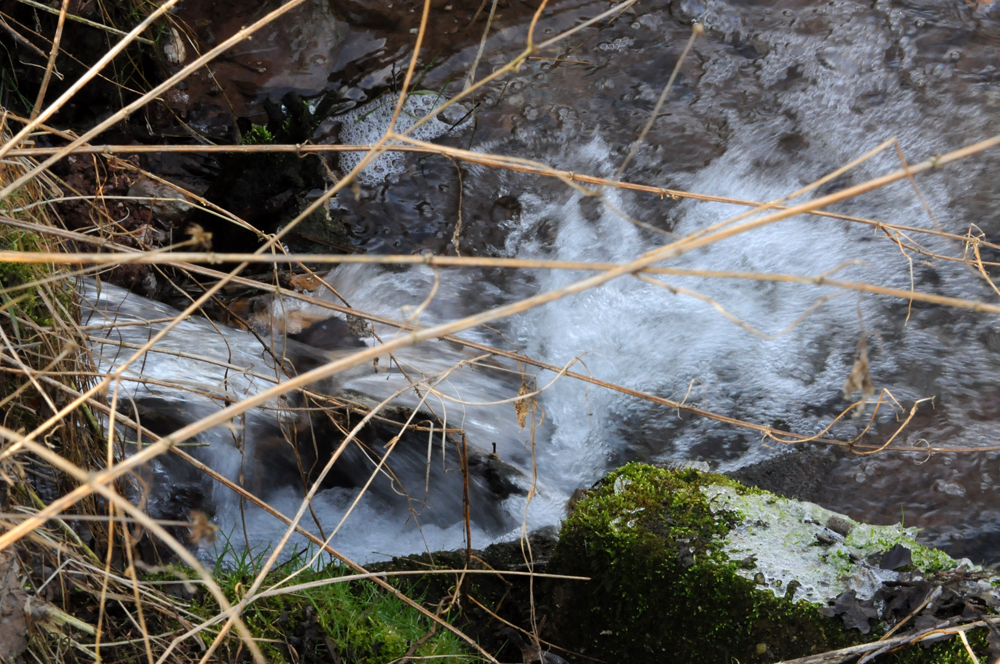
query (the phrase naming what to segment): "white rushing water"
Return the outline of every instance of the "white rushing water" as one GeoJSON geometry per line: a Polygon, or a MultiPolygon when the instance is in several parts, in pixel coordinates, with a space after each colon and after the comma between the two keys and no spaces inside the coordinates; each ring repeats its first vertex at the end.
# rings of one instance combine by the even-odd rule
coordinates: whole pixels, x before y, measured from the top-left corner
{"type": "MultiPolygon", "coordinates": [[[[474,149],[535,158],[569,171],[612,178],[666,78],[687,32],[684,19],[699,18],[708,29],[659,124],[625,178],[742,200],[775,201],[895,137],[910,158],[926,158],[980,138],[1000,99],[995,82],[959,85],[961,55],[929,56],[921,38],[925,14],[839,1],[783,11],[686,1],[620,23],[575,56],[596,62],[591,73],[528,67],[510,80],[508,97],[479,119],[505,127],[472,142],[474,149]]],[[[798,324],[777,339],[760,338],[725,319],[710,303],[627,277],[462,335],[561,367],[580,357],[572,370],[729,416],[815,434],[851,403],[841,394],[861,339],[867,343],[875,389],[887,388],[906,409],[916,399],[936,397],[935,409],[903,434],[899,441],[977,447],[996,441],[995,410],[983,402],[1000,387],[994,318],[918,305],[907,318],[906,303],[814,286],[758,280],[663,276],[665,284],[696,291],[769,335],[798,324]],[[820,298],[833,295],[806,318],[799,320],[820,298]]],[[[774,454],[756,435],[563,377],[538,397],[540,426],[535,435],[538,489],[525,520],[529,529],[558,522],[569,496],[624,460],[637,457],[660,462],[707,461],[714,469],[731,470],[774,454]]],[[[623,263],[678,237],[702,230],[744,210],[734,205],[687,200],[675,204],[616,189],[599,190],[599,199],[565,187],[528,185],[525,175],[469,166],[463,186],[472,211],[502,197],[517,197],[519,213],[502,217],[466,215],[467,233],[489,223],[493,239],[478,249],[509,257],[623,263]]],[[[801,215],[688,253],[669,267],[815,276],[830,273],[840,279],[917,290],[988,301],[993,293],[977,274],[963,265],[906,252],[871,225],[801,215]]],[[[467,431],[470,444],[497,453],[531,476],[530,428],[519,428],[513,404],[475,405],[513,398],[522,384],[513,363],[500,361],[507,371],[464,367],[452,373],[420,407],[467,431]]],[[[274,367],[253,335],[191,320],[167,337],[164,348],[191,350],[260,375],[154,353],[142,363],[141,375],[239,398],[278,381],[274,367]]],[[[835,208],[854,216],[963,235],[984,200],[996,202],[986,161],[919,178],[921,201],[906,180],[835,208]]],[[[588,274],[560,269],[511,273],[465,268],[442,270],[435,296],[414,321],[423,328],[570,284],[588,274]]],[[[333,543],[357,559],[461,545],[464,527],[458,522],[424,525],[421,532],[373,498],[362,502],[333,543]]],[[[428,266],[397,269],[352,265],[333,269],[326,279],[356,309],[401,321],[413,315],[435,287],[435,274],[428,266]]],[[[436,375],[479,353],[440,341],[396,354],[411,377],[436,375]]],[[[377,403],[407,383],[384,358],[377,373],[368,364],[337,378],[344,391],[377,403]]],[[[198,453],[231,479],[240,476],[239,433],[218,429],[198,453]]],[[[962,492],[928,491],[926,513],[952,521],[974,471],[953,468],[939,476],[962,492]]],[[[357,489],[335,488],[321,491],[313,507],[326,532],[338,523],[357,489]]],[[[837,180],[834,190],[900,168],[899,157],[891,147],[837,180]]],[[[210,412],[219,402],[144,384],[139,395],[180,402],[189,417],[210,412]]],[[[216,520],[233,533],[239,532],[240,504],[227,490],[215,486],[216,520]]],[[[271,518],[246,507],[251,544],[272,541],[280,531],[271,518]]],[[[984,482],[969,532],[985,529],[996,511],[992,480],[984,482]]],[[[383,128],[376,120],[363,132],[364,108],[351,115],[350,142],[374,143],[383,128]]],[[[930,253],[961,256],[961,245],[938,236],[908,234],[930,253]]],[[[124,313],[148,319],[171,316],[165,306],[129,296],[124,313]]],[[[272,304],[276,317],[299,311],[310,320],[331,315],[321,308],[287,299],[272,304]]],[[[875,437],[885,439],[897,424],[897,413],[885,407],[875,425],[875,437]]],[[[840,421],[828,434],[846,439],[858,433],[868,418],[840,421]]],[[[294,512],[299,493],[288,487],[271,501],[286,513],[294,512]]],[[[884,468],[914,478],[913,461],[894,457],[884,468]]],[[[475,528],[474,545],[514,533],[475,528]]],[[[123,338],[141,344],[148,329],[119,327],[123,338]]],[[[550,383],[555,374],[527,367],[538,387],[550,383]]],[[[520,520],[524,498],[513,497],[504,506],[520,520]]],[[[884,489],[891,510],[908,488],[884,489]]],[[[103,309],[116,307],[122,292],[108,288],[103,309]]],[[[396,402],[414,408],[422,399],[411,391],[396,402]]],[[[102,353],[104,369],[117,362],[108,345],[102,353]]],[[[245,428],[274,416],[257,410],[245,428]]],[[[382,340],[397,333],[392,327],[374,326],[382,340]]],[[[503,62],[503,35],[490,64],[503,62]]],[[[394,161],[393,184],[408,172],[394,161]]],[[[989,233],[996,219],[975,218],[989,233]]],[[[339,303],[322,288],[313,295],[339,303]]],[[[383,186],[367,175],[365,186],[383,186]]]]}

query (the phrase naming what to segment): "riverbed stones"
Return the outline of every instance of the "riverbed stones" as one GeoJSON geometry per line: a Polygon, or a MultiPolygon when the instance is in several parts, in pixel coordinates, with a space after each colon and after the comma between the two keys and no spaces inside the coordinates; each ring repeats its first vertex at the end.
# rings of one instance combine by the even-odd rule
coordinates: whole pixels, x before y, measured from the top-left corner
{"type": "MultiPolygon", "coordinates": [[[[997,579],[988,571],[916,543],[916,528],[862,524],[811,503],[786,499],[721,476],[690,469],[669,469],[631,463],[610,474],[578,504],[565,523],[548,572],[591,577],[589,582],[555,582],[550,589],[552,639],[566,648],[607,661],[713,661],[768,662],[807,656],[876,639],[904,619],[896,635],[911,630],[919,617],[952,625],[994,612],[1000,598],[993,586],[997,579]]],[[[895,661],[942,661],[931,651],[911,647],[915,654],[895,661]]],[[[953,648],[956,642],[950,639],[934,648],[953,648]]]]}

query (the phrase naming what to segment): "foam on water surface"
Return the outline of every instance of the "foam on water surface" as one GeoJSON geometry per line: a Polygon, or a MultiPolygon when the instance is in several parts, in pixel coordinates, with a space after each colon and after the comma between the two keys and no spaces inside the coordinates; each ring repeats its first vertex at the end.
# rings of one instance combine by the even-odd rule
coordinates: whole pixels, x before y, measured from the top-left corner
{"type": "MultiPolygon", "coordinates": [[[[339,138],[341,143],[349,145],[371,145],[377,143],[389,128],[398,102],[398,96],[387,94],[340,117],[341,127],[339,138]]],[[[448,101],[439,94],[431,91],[415,91],[408,95],[394,127],[396,133],[405,133],[434,109],[448,101]]],[[[432,117],[407,135],[417,140],[430,141],[460,129],[467,123],[466,110],[460,103],[445,110],[442,117],[432,117]]],[[[360,183],[371,186],[381,185],[388,177],[401,174],[404,170],[402,159],[399,154],[390,152],[381,156],[365,167],[358,175],[357,179],[360,183]]],[[[347,172],[358,166],[366,154],[362,152],[343,152],[340,156],[341,169],[347,172]]]]}

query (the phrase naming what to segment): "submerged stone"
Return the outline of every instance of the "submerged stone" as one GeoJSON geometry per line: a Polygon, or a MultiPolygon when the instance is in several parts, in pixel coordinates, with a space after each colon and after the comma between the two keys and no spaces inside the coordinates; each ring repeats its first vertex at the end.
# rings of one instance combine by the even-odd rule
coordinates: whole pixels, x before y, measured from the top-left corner
{"type": "MultiPolygon", "coordinates": [[[[904,634],[925,617],[954,625],[994,611],[1000,600],[992,573],[916,543],[917,528],[862,524],[811,503],[785,499],[720,476],[689,469],[676,470],[631,463],[605,477],[600,486],[580,501],[565,523],[549,572],[590,577],[591,582],[554,582],[550,600],[556,642],[589,657],[613,661],[771,662],[805,656],[871,641],[903,621],[895,635],[904,634]]],[[[948,661],[956,642],[954,638],[929,650],[913,646],[895,653],[886,661],[948,661]]]]}

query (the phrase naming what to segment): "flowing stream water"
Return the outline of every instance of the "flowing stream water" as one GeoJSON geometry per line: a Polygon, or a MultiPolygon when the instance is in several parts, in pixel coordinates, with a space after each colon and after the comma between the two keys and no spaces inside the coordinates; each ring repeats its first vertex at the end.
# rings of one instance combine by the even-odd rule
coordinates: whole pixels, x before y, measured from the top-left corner
{"type": "MultiPolygon", "coordinates": [[[[627,181],[751,201],[775,201],[894,138],[911,163],[990,137],[1000,129],[1000,3],[922,2],[675,0],[638,4],[601,29],[582,30],[543,59],[533,59],[480,94],[474,116],[437,139],[449,145],[536,160],[571,172],[612,178],[641,131],[697,20],[704,26],[656,122],[621,178],[627,181]]],[[[711,303],[628,277],[462,335],[561,367],[579,357],[573,371],[732,417],[805,434],[817,434],[851,404],[842,391],[863,342],[876,391],[886,388],[903,408],[882,407],[864,442],[884,443],[916,400],[930,398],[896,440],[899,445],[980,448],[1000,444],[1000,325],[995,316],[800,283],[661,275],[662,282],[710,297],[734,316],[770,335],[795,326],[777,338],[758,337],[723,317],[711,303]]],[[[554,179],[467,164],[460,167],[442,157],[407,154],[383,164],[330,206],[360,247],[371,253],[449,251],[460,206],[462,254],[619,263],[744,211],[743,206],[658,196],[609,188],[586,193],[554,179]]],[[[523,495],[503,501],[511,520],[481,519],[472,532],[475,547],[517,533],[523,516],[529,529],[559,522],[570,494],[628,459],[706,463],[714,470],[731,471],[789,451],[746,430],[562,377],[539,395],[533,448],[539,488],[526,512],[523,495]]],[[[816,469],[806,496],[863,520],[921,526],[928,542],[980,560],[1000,561],[1000,453],[882,453],[864,457],[815,449],[816,469]]],[[[936,258],[906,250],[876,225],[803,214],[686,254],[669,267],[815,276],[830,273],[840,279],[990,302],[998,296],[978,271],[953,259],[966,251],[958,240],[914,232],[905,235],[936,258]]],[[[402,268],[352,265],[332,269],[326,279],[358,310],[425,327],[564,286],[589,274],[566,270],[441,269],[402,268]],[[426,310],[416,309],[437,288],[426,310]]],[[[997,150],[918,177],[919,196],[907,180],[832,206],[831,212],[912,227],[1000,239],[997,150]]],[[[520,428],[513,404],[477,405],[516,397],[522,382],[515,363],[495,360],[495,367],[463,366],[437,385],[442,396],[424,399],[411,391],[396,400],[465,429],[470,444],[520,468],[524,484],[532,474],[531,426],[520,428]]],[[[274,365],[255,335],[192,319],[169,334],[161,347],[215,358],[227,366],[153,352],[136,366],[136,375],[240,398],[278,380],[274,365]]],[[[332,543],[357,559],[461,545],[465,533],[456,509],[444,508],[420,528],[376,494],[361,501],[332,543]]],[[[257,408],[242,423],[203,434],[197,454],[227,477],[268,477],[239,451],[274,414],[257,408]]],[[[281,532],[276,521],[214,486],[215,521],[242,543],[241,513],[252,545],[275,540],[281,532]]],[[[338,377],[339,390],[373,404],[406,385],[407,378],[386,359],[338,377]]],[[[480,353],[436,341],[397,355],[410,376],[433,376],[480,353]]],[[[479,77],[510,60],[523,48],[527,21],[498,21],[478,68],[479,77]]],[[[219,408],[219,401],[140,382],[131,394],[177,410],[185,422],[219,408]]],[[[151,321],[175,313],[162,305],[106,287],[99,299],[90,287],[96,310],[151,321]]],[[[335,486],[321,491],[305,524],[329,535],[359,489],[335,486]]],[[[607,9],[604,2],[557,2],[538,24],[538,38],[547,38],[607,9]]],[[[420,84],[430,91],[464,78],[479,48],[475,40],[435,63],[420,84]]],[[[836,190],[900,168],[900,156],[892,146],[805,197],[836,190]]],[[[374,142],[384,128],[381,114],[360,106],[331,137],[359,143],[374,142]]],[[[846,441],[860,434],[874,411],[870,404],[861,418],[842,418],[824,435],[846,441]]],[[[272,303],[275,315],[322,319],[330,312],[286,298],[272,303]]],[[[114,338],[141,344],[156,325],[106,328],[114,338]]],[[[168,487],[198,482],[170,461],[157,469],[168,487]]],[[[272,487],[272,504],[292,514],[302,490],[272,487]]],[[[115,365],[123,350],[109,343],[99,347],[103,369],[115,365]]],[[[556,375],[526,366],[532,384],[547,386],[556,375]]],[[[423,471],[414,465],[410,484],[424,485],[423,471]]],[[[374,326],[382,340],[397,333],[391,326],[374,326]]],[[[340,303],[322,288],[314,296],[340,303]]]]}

